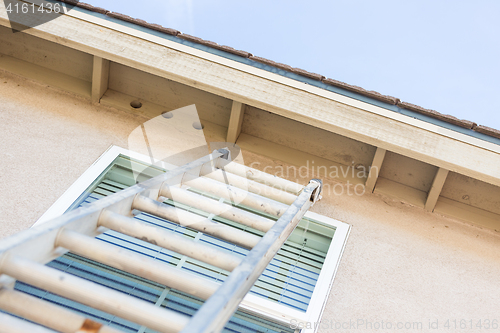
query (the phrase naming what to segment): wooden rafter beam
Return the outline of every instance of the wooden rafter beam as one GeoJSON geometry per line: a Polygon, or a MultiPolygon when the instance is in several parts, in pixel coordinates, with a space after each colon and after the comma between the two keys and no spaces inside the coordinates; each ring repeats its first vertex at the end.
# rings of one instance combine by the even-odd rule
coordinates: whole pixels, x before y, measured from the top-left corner
{"type": "Polygon", "coordinates": [[[242,125],[245,111],[245,105],[239,102],[233,101],[228,129],[227,136],[227,140],[225,141],[232,143],[236,143],[237,140],[241,132],[242,125]]]}
{"type": "Polygon", "coordinates": [[[373,161],[371,166],[370,167],[369,175],[365,184],[365,190],[368,192],[372,193],[375,187],[385,156],[386,152],[386,150],[379,147],[378,147],[375,153],[373,161]]]}
{"type": "Polygon", "coordinates": [[[436,205],[438,199],[443,187],[447,177],[449,170],[443,168],[439,168],[435,176],[425,204],[425,209],[429,211],[433,211],[436,205]]]}
{"type": "Polygon", "coordinates": [[[98,103],[108,88],[109,76],[109,67],[110,61],[94,55],[93,67],[92,86],[92,94],[91,98],[93,103],[98,103]]]}

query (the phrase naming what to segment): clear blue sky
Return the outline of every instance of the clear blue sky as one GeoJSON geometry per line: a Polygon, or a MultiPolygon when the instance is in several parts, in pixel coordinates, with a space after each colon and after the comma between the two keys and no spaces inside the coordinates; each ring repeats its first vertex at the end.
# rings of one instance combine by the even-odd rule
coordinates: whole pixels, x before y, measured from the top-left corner
{"type": "Polygon", "coordinates": [[[396,97],[402,100],[494,128],[500,129],[500,109],[498,99],[500,95],[500,0],[467,1],[455,0],[353,0],[333,1],[258,0],[248,1],[226,0],[150,0],[146,1],[84,0],[94,5],[176,29],[182,32],[247,51],[253,54],[375,91],[396,97]]]}

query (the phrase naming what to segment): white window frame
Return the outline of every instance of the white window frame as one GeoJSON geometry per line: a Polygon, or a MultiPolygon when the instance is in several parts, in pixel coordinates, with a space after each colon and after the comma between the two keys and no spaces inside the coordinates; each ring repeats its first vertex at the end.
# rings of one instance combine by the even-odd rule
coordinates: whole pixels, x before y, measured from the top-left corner
{"type": "MultiPolygon", "coordinates": [[[[248,293],[240,305],[240,308],[252,312],[259,316],[270,318],[284,324],[289,324],[294,327],[302,325],[301,333],[312,333],[316,332],[332,286],[350,231],[350,225],[328,217],[308,211],[304,216],[336,229],[320,273],[306,312],[301,311],[248,293]]],[[[63,214],[84,192],[113,162],[118,156],[123,155],[147,163],[151,163],[151,157],[133,152],[127,149],[112,145],[67,189],[64,193],[36,222],[33,226],[39,225],[63,214]]],[[[176,166],[160,161],[158,166],[170,170],[176,166]]]]}

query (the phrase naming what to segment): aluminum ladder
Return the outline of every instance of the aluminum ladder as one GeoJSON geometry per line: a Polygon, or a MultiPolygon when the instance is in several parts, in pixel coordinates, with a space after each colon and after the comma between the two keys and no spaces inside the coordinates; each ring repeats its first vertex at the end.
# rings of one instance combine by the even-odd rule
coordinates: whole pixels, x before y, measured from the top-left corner
{"type": "Polygon", "coordinates": [[[181,332],[185,333],[220,332],[237,309],[240,303],[307,211],[320,197],[322,182],[314,179],[304,186],[231,162],[228,149],[220,149],[202,158],[74,210],[43,224],[0,241],[0,309],[41,325],[37,325],[0,312],[0,332],[84,332],[117,333],[116,329],[105,326],[48,302],[14,290],[14,282],[18,280],[80,303],[150,328],[159,332],[181,332]],[[122,270],[206,300],[199,310],[191,318],[167,309],[162,309],[150,303],[44,265],[68,251],[87,258],[122,270]],[[222,285],[176,268],[93,238],[108,230],[112,230],[141,239],[231,272],[222,285]],[[138,210],[194,229],[251,250],[243,259],[231,254],[141,222],[132,217],[138,210]],[[265,232],[262,238],[164,203],[163,198],[169,199],[265,232]],[[229,204],[236,201],[245,207],[277,217],[276,221],[229,204]],[[193,191],[188,191],[186,187],[230,201],[214,200],[193,191]]]}

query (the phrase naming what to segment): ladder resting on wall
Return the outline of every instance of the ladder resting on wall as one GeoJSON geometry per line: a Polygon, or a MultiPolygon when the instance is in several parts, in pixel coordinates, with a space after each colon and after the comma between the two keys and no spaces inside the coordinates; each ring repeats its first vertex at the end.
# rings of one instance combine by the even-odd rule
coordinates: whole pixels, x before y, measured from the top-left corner
{"type": "Polygon", "coordinates": [[[0,332],[88,332],[111,333],[118,331],[51,303],[14,290],[14,282],[20,281],[147,327],[159,332],[220,332],[237,309],[239,304],[310,207],[320,198],[322,182],[314,179],[304,186],[231,162],[228,149],[220,149],[204,157],[65,214],[55,219],[1,241],[0,246],[0,309],[14,315],[0,313],[0,332]],[[174,311],[157,307],[150,303],[44,265],[68,251],[206,300],[199,310],[190,318],[174,311]],[[108,229],[144,240],[178,253],[231,272],[222,285],[199,276],[165,265],[140,254],[94,239],[108,229]],[[144,223],[132,217],[138,212],[148,213],[188,227],[250,250],[247,256],[242,259],[234,255],[144,223]],[[234,221],[266,233],[262,238],[176,207],[175,203],[188,204],[196,209],[234,221]],[[174,200],[174,206],[163,203],[165,198],[174,200]],[[223,199],[216,201],[203,193],[223,199]],[[277,221],[265,217],[267,214],[276,217],[277,221]],[[238,202],[238,207],[230,202],[238,202]]]}

